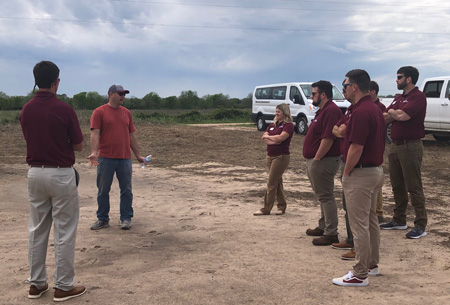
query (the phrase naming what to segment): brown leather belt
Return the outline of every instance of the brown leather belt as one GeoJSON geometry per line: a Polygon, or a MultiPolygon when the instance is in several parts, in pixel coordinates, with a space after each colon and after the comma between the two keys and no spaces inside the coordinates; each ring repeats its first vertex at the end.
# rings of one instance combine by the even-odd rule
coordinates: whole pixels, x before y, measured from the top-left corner
{"type": "Polygon", "coordinates": [[[418,139],[413,139],[415,140],[392,140],[392,142],[396,145],[403,145],[409,143],[419,142],[422,140],[418,139]]]}
{"type": "Polygon", "coordinates": [[[46,165],[30,165],[30,167],[35,168],[72,168],[72,166],[62,166],[46,165]]]}

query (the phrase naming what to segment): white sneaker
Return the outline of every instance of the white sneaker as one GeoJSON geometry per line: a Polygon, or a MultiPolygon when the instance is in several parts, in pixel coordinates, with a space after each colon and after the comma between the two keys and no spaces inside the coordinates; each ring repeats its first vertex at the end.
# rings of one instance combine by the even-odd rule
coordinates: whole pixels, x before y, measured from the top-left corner
{"type": "Polygon", "coordinates": [[[346,275],[344,276],[339,278],[335,278],[331,281],[335,284],[341,286],[355,286],[357,287],[368,286],[369,284],[368,278],[362,279],[359,278],[353,275],[352,271],[351,271],[346,275]]]}
{"type": "Polygon", "coordinates": [[[368,269],[368,275],[371,276],[379,276],[380,274],[380,269],[377,265],[368,269]]]}
{"type": "Polygon", "coordinates": [[[121,219],[120,223],[121,229],[126,230],[127,230],[131,228],[131,220],[124,220],[122,221],[121,219]]]}

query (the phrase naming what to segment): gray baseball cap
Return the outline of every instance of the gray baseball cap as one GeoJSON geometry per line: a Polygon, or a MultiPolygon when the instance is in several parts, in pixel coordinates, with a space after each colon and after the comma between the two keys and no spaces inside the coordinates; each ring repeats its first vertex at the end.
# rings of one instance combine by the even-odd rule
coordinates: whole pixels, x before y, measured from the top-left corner
{"type": "Polygon", "coordinates": [[[124,92],[128,94],[129,92],[129,90],[125,90],[122,85],[114,85],[110,86],[110,87],[108,91],[108,95],[110,93],[120,92],[124,92]]]}

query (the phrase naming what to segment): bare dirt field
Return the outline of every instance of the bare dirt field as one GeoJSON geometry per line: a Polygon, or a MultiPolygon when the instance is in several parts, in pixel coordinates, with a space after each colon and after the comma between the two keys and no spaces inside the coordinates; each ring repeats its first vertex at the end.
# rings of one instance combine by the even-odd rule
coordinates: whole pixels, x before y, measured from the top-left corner
{"type": "MultiPolygon", "coordinates": [[[[82,176],[79,188],[80,212],[76,253],[76,283],[88,287],[86,295],[66,302],[72,304],[363,304],[450,304],[450,190],[448,186],[450,175],[450,144],[435,142],[429,135],[424,139],[425,153],[423,165],[423,178],[429,216],[428,235],[418,240],[405,239],[405,231],[381,231],[381,276],[370,278],[370,285],[361,289],[334,286],[330,279],[347,274],[354,262],[340,260],[341,251],[326,247],[313,246],[305,230],[316,226],[320,212],[305,173],[305,163],[301,155],[303,136],[294,135],[291,147],[291,164],[284,177],[288,201],[288,212],[282,216],[255,217],[251,214],[261,206],[267,177],[265,166],[265,145],[260,141],[261,133],[253,126],[193,126],[138,124],[137,138],[143,155],[153,154],[152,165],[142,170],[134,159],[133,168],[134,216],[132,230],[124,231],[119,228],[118,185],[114,180],[111,196],[111,228],[91,232],[89,228],[96,218],[96,168],[89,168],[86,157],[89,153],[89,129],[84,125],[85,141],[84,151],[77,154],[76,167],[82,176]]],[[[24,142],[19,125],[0,126],[0,228],[1,232],[0,279],[0,304],[53,304],[51,291],[38,300],[27,300],[28,285],[24,281],[28,277],[27,244],[28,201],[24,142]]],[[[385,162],[386,181],[383,190],[386,216],[392,215],[393,201],[387,166],[385,162]]],[[[345,238],[344,212],[341,207],[341,184],[336,177],[336,196],[339,207],[340,222],[339,226],[340,238],[345,238]]],[[[54,267],[53,244],[50,240],[47,261],[50,286],[54,267]]],[[[410,206],[408,224],[412,225],[413,213],[410,206]]]]}

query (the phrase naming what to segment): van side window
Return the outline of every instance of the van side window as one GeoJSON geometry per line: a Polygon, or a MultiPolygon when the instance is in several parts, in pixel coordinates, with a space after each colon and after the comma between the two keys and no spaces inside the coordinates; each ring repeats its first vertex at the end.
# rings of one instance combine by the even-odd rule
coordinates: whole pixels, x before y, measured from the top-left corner
{"type": "Polygon", "coordinates": [[[450,99],[450,81],[448,81],[446,92],[446,96],[445,97],[449,99],[450,99]]]}
{"type": "Polygon", "coordinates": [[[439,98],[441,94],[441,92],[443,85],[443,81],[430,81],[426,83],[424,89],[424,94],[427,96],[425,97],[435,98],[439,98]]]}
{"type": "Polygon", "coordinates": [[[290,95],[289,97],[292,102],[297,103],[301,105],[305,105],[305,103],[302,98],[302,97],[298,88],[294,86],[291,86],[290,89],[290,95]]]}
{"type": "Polygon", "coordinates": [[[281,86],[283,87],[273,87],[272,90],[272,94],[273,94],[272,98],[276,100],[284,100],[286,96],[286,86],[281,86]]]}

